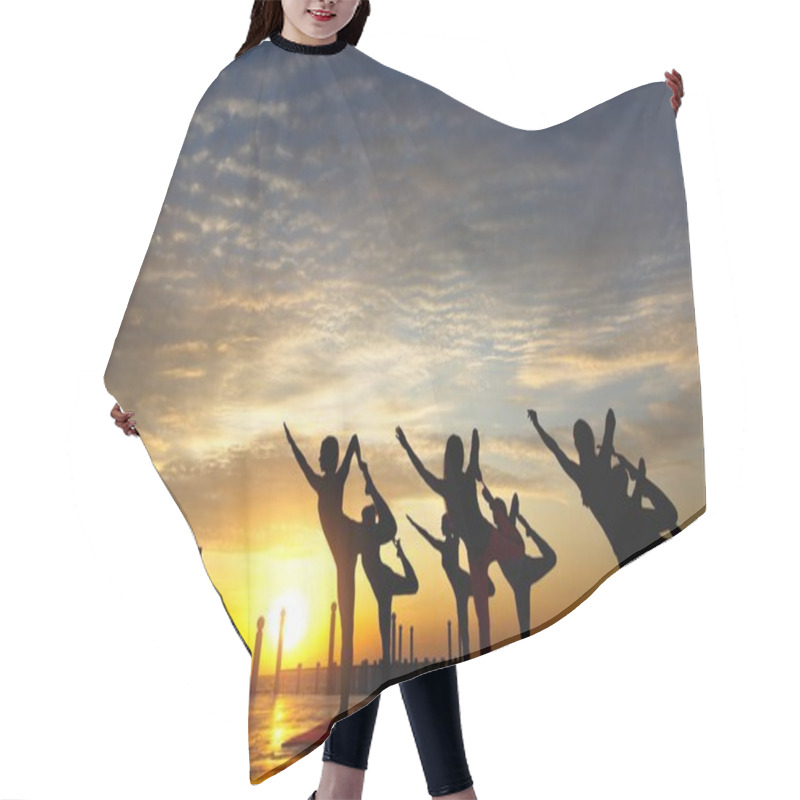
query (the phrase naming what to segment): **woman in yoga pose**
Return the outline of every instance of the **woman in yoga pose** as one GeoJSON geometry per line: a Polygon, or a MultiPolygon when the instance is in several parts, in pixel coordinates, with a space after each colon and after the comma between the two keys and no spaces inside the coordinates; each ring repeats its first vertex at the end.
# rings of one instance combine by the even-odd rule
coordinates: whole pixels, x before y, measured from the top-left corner
{"type": "Polygon", "coordinates": [[[517,494],[513,494],[510,516],[504,500],[493,496],[484,482],[482,495],[491,508],[496,528],[507,540],[515,542],[521,549],[521,556],[515,558],[498,560],[500,568],[514,593],[521,638],[527,638],[531,631],[531,603],[530,594],[533,584],[546,575],[555,565],[557,560],[555,551],[527,522],[519,513],[519,499],[517,494]],[[526,555],[524,539],[515,526],[518,519],[526,529],[526,535],[533,540],[541,554],[538,558],[526,555]]]}
{"type": "Polygon", "coordinates": [[[460,437],[452,434],[447,440],[444,458],[444,478],[438,478],[428,470],[410,446],[402,429],[398,427],[396,431],[397,439],[405,450],[418,473],[430,488],[444,499],[449,519],[457,535],[464,540],[467,550],[473,594],[478,621],[481,653],[491,651],[491,641],[488,596],[488,568],[493,560],[520,558],[524,551],[524,545],[502,535],[480,512],[477,495],[477,482],[482,480],[479,462],[479,435],[477,429],[473,429],[470,459],[467,468],[463,470],[464,446],[460,437]]]}
{"type": "MultiPolygon", "coordinates": [[[[469,638],[468,607],[468,600],[472,593],[470,574],[459,566],[459,550],[460,540],[450,524],[448,514],[444,513],[441,519],[441,530],[445,537],[443,541],[436,539],[425,529],[407,515],[407,519],[431,546],[438,550],[441,555],[441,563],[453,590],[456,602],[457,618],[457,635],[459,646],[459,657],[468,657],[470,652],[469,638]]],[[[496,591],[494,583],[489,577],[488,586],[488,597],[493,597],[496,591]]]]}
{"type": "Polygon", "coordinates": [[[674,503],[647,476],[644,458],[639,459],[638,469],[620,453],[612,453],[620,462],[611,470],[615,474],[619,474],[620,493],[625,509],[619,525],[607,535],[621,566],[628,561],[663,541],[660,534],[667,532],[673,534],[677,534],[678,513],[674,503]],[[627,497],[628,477],[635,482],[632,496],[627,497]],[[652,508],[643,507],[642,502],[645,498],[650,501],[652,508]]]}
{"type": "Polygon", "coordinates": [[[373,504],[363,507],[359,531],[362,566],[378,603],[378,617],[382,648],[382,682],[386,682],[391,676],[391,663],[390,656],[392,599],[395,595],[414,594],[420,589],[417,576],[398,539],[394,538],[397,531],[396,521],[386,502],[377,489],[369,473],[368,464],[359,459],[359,465],[366,481],[365,493],[373,498],[373,504]],[[397,555],[403,565],[403,575],[396,573],[380,559],[380,546],[390,541],[394,542],[397,555]]]}
{"type": "Polygon", "coordinates": [[[360,544],[357,521],[346,516],[343,511],[343,494],[353,455],[357,455],[360,461],[360,450],[357,435],[352,436],[342,463],[338,467],[339,445],[336,437],[328,436],[321,443],[319,461],[322,475],[317,474],[310,466],[284,422],[285,434],[297,461],[310,486],[317,493],[319,519],[336,565],[337,573],[337,595],[342,635],[341,648],[341,681],[339,714],[349,710],[350,685],[352,676],[355,598],[355,570],[360,544]]]}
{"type": "Polygon", "coordinates": [[[583,502],[592,512],[606,536],[621,567],[626,563],[662,541],[659,534],[664,531],[672,531],[677,523],[677,510],[667,496],[646,477],[643,458],[637,471],[624,457],[614,452],[613,439],[616,421],[613,410],[608,409],[603,441],[595,453],[595,437],[588,423],[579,419],[574,426],[573,433],[578,462],[571,460],[539,423],[537,412],[531,409],[527,414],[545,445],[551,450],[564,470],[580,489],[583,502]],[[627,495],[627,473],[636,481],[633,497],[627,495]],[[654,509],[642,509],[641,501],[644,496],[650,499],[654,509]],[[620,462],[615,468],[611,466],[611,455],[616,455],[620,462]]]}

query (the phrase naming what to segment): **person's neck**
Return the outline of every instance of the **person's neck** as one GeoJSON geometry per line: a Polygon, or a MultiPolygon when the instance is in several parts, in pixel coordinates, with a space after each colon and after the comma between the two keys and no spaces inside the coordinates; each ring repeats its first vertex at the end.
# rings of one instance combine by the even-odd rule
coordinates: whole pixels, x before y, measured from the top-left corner
{"type": "Polygon", "coordinates": [[[284,16],[283,28],[280,33],[284,38],[298,44],[316,46],[330,44],[336,41],[338,36],[338,32],[328,37],[321,39],[312,37],[306,34],[295,26],[284,16]]]}

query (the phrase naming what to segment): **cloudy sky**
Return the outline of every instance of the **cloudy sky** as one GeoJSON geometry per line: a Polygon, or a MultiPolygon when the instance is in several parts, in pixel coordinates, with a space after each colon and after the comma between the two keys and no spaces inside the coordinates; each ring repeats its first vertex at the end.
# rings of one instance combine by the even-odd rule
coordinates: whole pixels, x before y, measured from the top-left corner
{"type": "MultiPolygon", "coordinates": [[[[285,421],[314,469],[323,437],[336,435],[342,452],[355,432],[374,479],[398,519],[400,539],[421,580],[418,594],[394,599],[399,622],[414,626],[416,656],[446,654],[445,619],[455,619],[454,600],[437,555],[404,520],[407,512],[438,537],[443,502],[425,487],[394,436],[399,424],[428,469],[440,476],[446,438],[456,432],[468,446],[473,426],[480,430],[483,478],[495,494],[508,499],[518,491],[523,514],[558,553],[558,566],[533,588],[533,625],[544,624],[605,577],[617,565],[609,544],[572,483],[526,419],[529,407],[573,459],[572,426],[579,417],[590,423],[599,442],[608,408],[617,416],[616,448],[634,462],[644,455],[650,477],[675,503],[682,523],[704,507],[702,424],[685,203],[673,115],[664,83],[639,87],[556,127],[534,132],[507,127],[352,48],[325,57],[287,52],[266,41],[223,70],[197,106],[106,373],[106,386],[126,410],[135,410],[143,442],[198,539],[206,566],[238,628],[251,646],[259,614],[268,617],[264,670],[273,664],[276,610],[287,603],[288,663],[326,661],[329,606],[336,596],[335,570],[317,515],[316,498],[294,460],[282,428],[285,421]]],[[[356,660],[380,657],[376,605],[360,566],[357,579],[356,660]]],[[[489,570],[498,590],[491,603],[494,642],[516,634],[512,595],[496,564],[489,570]]],[[[355,519],[368,498],[354,462],[345,494],[344,511],[355,519]]],[[[393,544],[382,548],[383,561],[400,571],[393,544]]]]}

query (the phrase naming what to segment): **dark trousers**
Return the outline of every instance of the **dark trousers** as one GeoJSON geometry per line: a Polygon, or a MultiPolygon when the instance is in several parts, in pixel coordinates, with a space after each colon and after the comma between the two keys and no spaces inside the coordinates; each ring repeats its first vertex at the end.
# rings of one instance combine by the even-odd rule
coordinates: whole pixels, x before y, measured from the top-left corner
{"type": "MultiPolygon", "coordinates": [[[[452,665],[428,672],[399,684],[430,794],[435,797],[466,789],[473,785],[466,758],[461,727],[456,667],[452,665]]],[[[366,770],[380,699],[379,695],[366,706],[334,724],[324,747],[322,759],[358,769],[366,770]]]]}

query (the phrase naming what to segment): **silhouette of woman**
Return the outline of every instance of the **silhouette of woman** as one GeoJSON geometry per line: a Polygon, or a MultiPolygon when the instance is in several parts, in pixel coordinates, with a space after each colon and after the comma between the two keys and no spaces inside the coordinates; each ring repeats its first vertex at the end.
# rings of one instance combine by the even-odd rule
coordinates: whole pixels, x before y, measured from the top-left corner
{"type": "Polygon", "coordinates": [[[582,418],[575,422],[573,432],[579,463],[574,462],[566,456],[557,443],[542,427],[534,410],[528,410],[528,416],[545,444],[554,454],[564,470],[580,489],[584,505],[590,509],[604,532],[614,552],[620,567],[661,541],[660,532],[673,529],[677,522],[677,510],[665,494],[646,478],[643,459],[638,470],[616,453],[621,463],[612,469],[611,458],[615,454],[613,443],[615,420],[613,409],[608,409],[603,441],[595,454],[595,437],[590,427],[582,418]],[[628,472],[637,481],[632,498],[627,495],[628,472]],[[641,500],[646,496],[653,503],[654,509],[642,509],[641,500]]]}
{"type": "Polygon", "coordinates": [[[338,470],[339,448],[337,438],[328,435],[321,443],[319,461],[322,475],[315,474],[295,442],[285,422],[284,430],[295,457],[308,482],[318,496],[318,512],[321,525],[335,562],[337,571],[337,596],[342,636],[341,649],[341,681],[339,714],[349,709],[349,694],[352,675],[355,597],[355,571],[360,542],[357,521],[346,516],[343,511],[343,494],[353,455],[357,454],[360,461],[360,448],[357,435],[352,436],[342,463],[338,470]]]}
{"type": "MultiPolygon", "coordinates": [[[[441,519],[441,530],[445,537],[444,541],[435,539],[429,532],[407,515],[407,519],[426,540],[432,546],[440,552],[442,566],[452,587],[455,596],[457,615],[457,635],[459,647],[459,657],[468,657],[470,653],[469,638],[468,609],[468,600],[472,593],[470,574],[459,566],[459,539],[449,522],[448,514],[444,513],[441,519]]],[[[492,598],[497,590],[490,577],[488,583],[488,596],[492,598]]]]}
{"type": "Polygon", "coordinates": [[[391,621],[392,599],[394,595],[413,594],[419,590],[419,583],[414,569],[403,551],[399,539],[394,538],[397,528],[396,520],[385,501],[378,491],[369,473],[368,464],[359,458],[359,465],[366,481],[365,494],[372,497],[374,504],[362,508],[362,521],[359,527],[361,558],[362,566],[375,595],[378,605],[378,616],[382,647],[382,682],[386,682],[391,677],[390,670],[391,621]],[[395,544],[397,555],[403,565],[404,575],[396,573],[380,559],[380,546],[393,540],[395,544]]]}
{"type": "Polygon", "coordinates": [[[488,568],[492,560],[518,558],[524,551],[524,542],[521,548],[518,543],[501,536],[496,529],[481,513],[477,497],[477,482],[482,480],[479,462],[479,435],[477,429],[473,429],[470,458],[467,468],[463,471],[464,447],[461,438],[454,434],[447,439],[444,460],[444,478],[438,478],[429,471],[414,452],[407,440],[401,427],[397,427],[396,435],[417,471],[430,488],[444,498],[449,519],[457,535],[463,539],[467,549],[473,595],[478,622],[481,654],[491,651],[491,641],[488,596],[488,568]]]}
{"type": "Polygon", "coordinates": [[[614,452],[614,456],[620,461],[611,471],[620,482],[621,494],[626,508],[618,527],[607,533],[609,540],[621,566],[664,540],[660,537],[663,532],[677,533],[678,513],[674,504],[646,475],[645,459],[641,457],[637,468],[620,453],[614,452]],[[634,489],[631,496],[627,497],[628,475],[634,482],[634,489]],[[646,508],[641,504],[646,497],[650,502],[653,508],[646,508]]]}
{"type": "Polygon", "coordinates": [[[493,496],[484,482],[482,494],[492,510],[494,521],[499,533],[522,547],[523,557],[498,560],[501,571],[513,590],[520,629],[521,638],[527,638],[531,631],[530,615],[531,609],[530,591],[534,583],[546,575],[555,565],[557,560],[555,551],[551,547],[527,522],[519,513],[519,499],[517,494],[513,494],[510,516],[503,500],[493,496]],[[526,529],[526,535],[534,541],[542,554],[538,557],[532,557],[524,554],[524,540],[515,525],[518,519],[526,529]]]}

